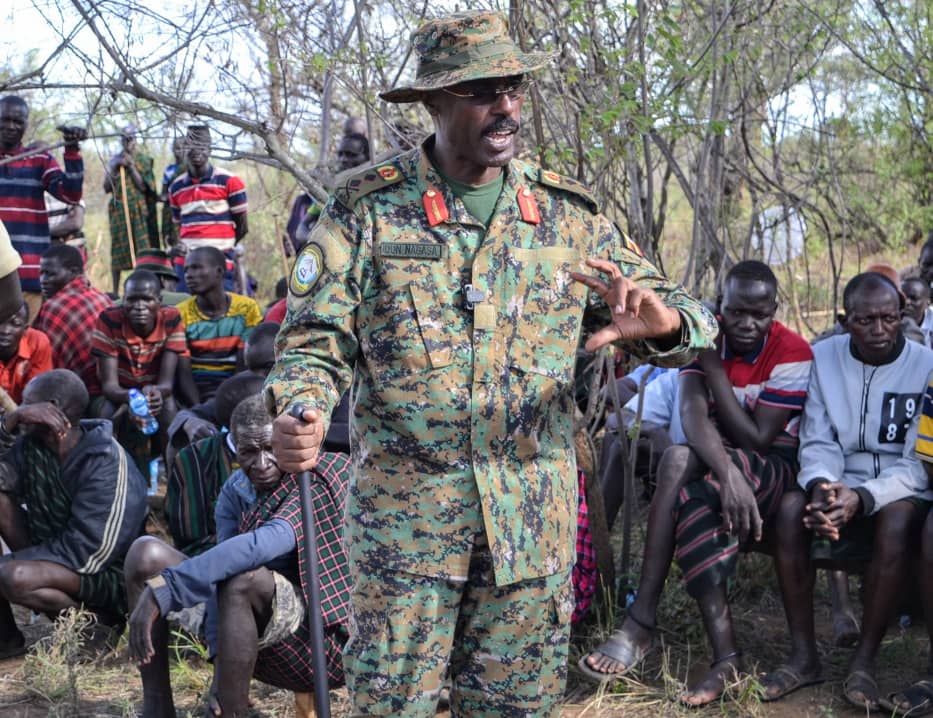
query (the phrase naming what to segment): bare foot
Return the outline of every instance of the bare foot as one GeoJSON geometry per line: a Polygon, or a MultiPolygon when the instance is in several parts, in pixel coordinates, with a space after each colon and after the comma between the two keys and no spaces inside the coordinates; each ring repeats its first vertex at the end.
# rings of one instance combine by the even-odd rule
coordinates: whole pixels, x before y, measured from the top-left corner
{"type": "Polygon", "coordinates": [[[736,652],[727,656],[720,660],[713,663],[709,670],[695,687],[686,691],[681,695],[680,700],[684,705],[691,707],[700,707],[716,701],[723,693],[728,682],[736,678],[740,667],[740,654],[736,652]]]}

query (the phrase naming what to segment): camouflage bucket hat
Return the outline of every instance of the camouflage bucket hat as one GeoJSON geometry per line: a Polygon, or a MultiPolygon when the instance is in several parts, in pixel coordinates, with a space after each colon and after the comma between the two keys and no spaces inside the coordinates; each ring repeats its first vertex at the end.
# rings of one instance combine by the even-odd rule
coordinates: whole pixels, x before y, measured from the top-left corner
{"type": "Polygon", "coordinates": [[[554,56],[549,53],[523,53],[508,33],[508,23],[504,15],[497,12],[484,11],[455,14],[429,21],[416,30],[412,36],[412,44],[419,57],[415,80],[411,85],[400,86],[379,94],[384,101],[398,103],[415,102],[421,99],[423,92],[452,86],[462,82],[524,74],[543,66],[554,56]]]}

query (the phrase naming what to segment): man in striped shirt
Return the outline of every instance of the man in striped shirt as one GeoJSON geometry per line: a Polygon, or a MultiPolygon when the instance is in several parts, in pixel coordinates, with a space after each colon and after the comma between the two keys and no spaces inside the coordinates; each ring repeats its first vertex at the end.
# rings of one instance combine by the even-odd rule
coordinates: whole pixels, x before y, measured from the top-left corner
{"type": "Polygon", "coordinates": [[[179,291],[187,291],[184,276],[184,254],[198,247],[213,247],[224,253],[228,260],[228,268],[224,278],[224,289],[234,289],[234,273],[230,268],[235,258],[234,247],[248,233],[247,212],[248,207],[245,187],[241,179],[233,173],[215,167],[210,163],[211,137],[209,129],[206,125],[195,125],[188,128],[186,143],[187,171],[175,179],[170,185],[168,197],[174,223],[178,225],[179,249],[174,263],[179,277],[179,291]]]}
{"type": "Polygon", "coordinates": [[[22,144],[29,113],[28,105],[20,96],[8,95],[0,99],[0,165],[0,218],[10,235],[14,247],[22,258],[19,275],[31,315],[35,315],[41,301],[39,281],[39,259],[51,242],[44,196],[46,191],[55,197],[71,204],[77,204],[82,197],[84,167],[78,143],[87,136],[81,128],[62,128],[65,143],[64,158],[65,172],[48,151],[40,151],[18,159],[10,159],[26,152],[22,144]]]}
{"type": "Polygon", "coordinates": [[[180,386],[187,396],[198,395],[201,401],[211,398],[224,380],[245,367],[244,354],[245,343],[251,329],[262,321],[259,307],[253,299],[224,290],[223,279],[225,262],[223,253],[214,247],[202,246],[191,251],[186,255],[185,278],[193,296],[177,305],[184,324],[191,359],[194,387],[180,386]]]}
{"type": "Polygon", "coordinates": [[[103,394],[109,404],[103,416],[112,416],[117,407],[128,403],[130,389],[138,389],[148,398],[150,412],[159,420],[159,434],[162,438],[178,410],[173,393],[173,385],[180,358],[188,357],[184,328],[178,309],[161,304],[161,282],[154,273],[144,270],[135,270],[124,283],[124,304],[106,309],[98,316],[92,340],[92,350],[98,361],[98,372],[103,394]]]}

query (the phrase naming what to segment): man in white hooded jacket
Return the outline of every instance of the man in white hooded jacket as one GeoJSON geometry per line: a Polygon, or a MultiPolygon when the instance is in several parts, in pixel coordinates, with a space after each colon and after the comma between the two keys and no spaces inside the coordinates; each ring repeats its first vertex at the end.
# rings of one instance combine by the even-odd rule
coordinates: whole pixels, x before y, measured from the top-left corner
{"type": "Polygon", "coordinates": [[[763,678],[763,699],[773,701],[801,687],[821,681],[821,669],[815,639],[813,608],[814,566],[822,561],[845,566],[868,565],[862,631],[844,686],[846,700],[863,710],[879,710],[879,692],[874,677],[875,657],[894,609],[909,561],[909,546],[915,546],[932,497],[925,472],[913,452],[923,391],[933,367],[933,351],[905,339],[900,328],[903,295],[887,277],[869,271],[851,279],[844,291],[844,317],[841,321],[848,332],[815,344],[809,387],[800,432],[798,490],[784,495],[778,517],[776,562],[791,638],[791,653],[787,662],[763,678]]]}

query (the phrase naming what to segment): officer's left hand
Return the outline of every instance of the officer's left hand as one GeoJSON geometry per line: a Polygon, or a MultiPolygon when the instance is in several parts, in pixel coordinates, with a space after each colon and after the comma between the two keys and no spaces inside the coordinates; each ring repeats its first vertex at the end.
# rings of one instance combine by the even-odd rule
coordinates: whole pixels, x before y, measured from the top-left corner
{"type": "Polygon", "coordinates": [[[586,263],[608,277],[609,283],[598,277],[571,271],[570,276],[596,292],[610,308],[613,322],[592,335],[585,344],[586,350],[592,352],[609,343],[621,340],[629,341],[648,338],[666,337],[681,328],[681,319],[678,311],[665,305],[659,296],[649,288],[643,287],[624,276],[617,265],[609,261],[590,258],[586,263]]]}

